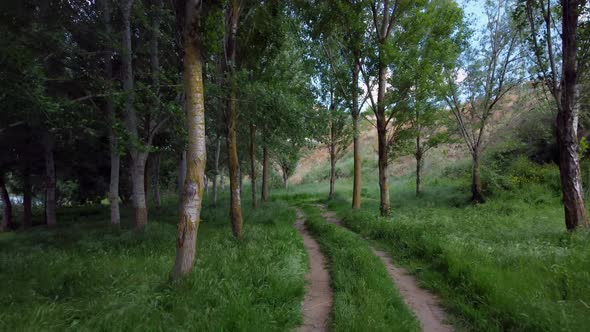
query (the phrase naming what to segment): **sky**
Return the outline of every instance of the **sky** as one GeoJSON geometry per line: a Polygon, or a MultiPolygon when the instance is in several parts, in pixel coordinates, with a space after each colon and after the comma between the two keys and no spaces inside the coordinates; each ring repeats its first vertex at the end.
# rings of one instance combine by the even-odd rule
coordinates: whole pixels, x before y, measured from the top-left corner
{"type": "Polygon", "coordinates": [[[486,22],[486,18],[485,14],[484,9],[485,0],[459,0],[458,2],[464,9],[467,17],[472,18],[475,25],[474,30],[479,30],[485,26],[486,22]]]}

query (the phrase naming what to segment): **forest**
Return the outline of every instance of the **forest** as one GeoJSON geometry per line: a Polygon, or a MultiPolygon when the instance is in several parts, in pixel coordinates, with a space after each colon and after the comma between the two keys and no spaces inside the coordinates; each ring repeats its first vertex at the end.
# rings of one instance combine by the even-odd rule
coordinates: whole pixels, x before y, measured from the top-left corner
{"type": "Polygon", "coordinates": [[[590,194],[590,1],[581,0],[1,0],[0,9],[0,331],[586,331],[590,329],[590,228],[587,198],[590,194]]]}

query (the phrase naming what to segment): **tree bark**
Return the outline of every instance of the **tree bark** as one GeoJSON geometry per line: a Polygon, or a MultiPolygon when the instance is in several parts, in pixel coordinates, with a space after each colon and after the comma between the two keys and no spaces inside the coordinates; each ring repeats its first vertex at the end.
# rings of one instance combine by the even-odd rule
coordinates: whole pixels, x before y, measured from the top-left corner
{"type": "Polygon", "coordinates": [[[419,134],[416,138],[416,152],[415,156],[416,160],[416,196],[420,195],[422,191],[421,174],[422,166],[423,154],[422,149],[420,143],[420,138],[419,134]]]}
{"type": "Polygon", "coordinates": [[[230,185],[230,217],[234,236],[240,240],[242,237],[242,228],[243,224],[241,207],[239,167],[239,163],[237,149],[237,117],[236,84],[233,75],[235,73],[236,49],[236,41],[240,8],[237,0],[231,0],[226,9],[225,56],[224,68],[228,85],[229,94],[227,102],[226,113],[226,120],[228,160],[228,166],[230,185]]]}
{"type": "Polygon", "coordinates": [[[330,180],[329,197],[331,200],[334,196],[335,191],[336,165],[336,155],[335,130],[333,120],[330,127],[330,143],[329,147],[330,161],[330,180]]]}
{"type": "MultiPolygon", "coordinates": [[[[115,131],[116,117],[113,100],[110,91],[113,86],[109,83],[109,90],[107,94],[105,107],[106,113],[109,123],[108,135],[109,141],[110,167],[110,173],[109,192],[108,196],[110,209],[111,220],[111,224],[119,226],[120,222],[119,197],[119,185],[120,157],[118,149],[117,135],[115,131]]],[[[112,63],[113,51],[112,47],[108,41],[104,51],[104,73],[105,79],[109,82],[113,79],[113,65],[112,63]]],[[[104,26],[106,35],[110,37],[113,33],[111,21],[111,9],[109,0],[100,0],[103,12],[102,19],[104,26]]]]}
{"type": "Polygon", "coordinates": [[[54,226],[57,224],[56,215],[56,178],[55,173],[54,150],[54,139],[51,134],[45,134],[43,145],[44,149],[45,169],[46,172],[45,177],[45,212],[46,224],[49,226],[54,226]]]}
{"type": "Polygon", "coordinates": [[[130,169],[132,181],[132,190],[134,213],[135,229],[139,232],[143,232],[148,220],[148,214],[145,187],[145,177],[146,161],[148,156],[147,152],[137,152],[135,158],[131,157],[131,167],[130,169]]]}
{"type": "Polygon", "coordinates": [[[9,230],[12,225],[12,206],[9,195],[8,191],[7,191],[4,179],[4,174],[0,174],[0,198],[2,202],[3,211],[3,215],[2,224],[0,224],[0,232],[4,232],[9,230]]]}
{"type": "Polygon", "coordinates": [[[217,195],[218,189],[217,184],[217,180],[219,173],[219,162],[221,146],[221,140],[218,134],[216,141],[215,159],[214,162],[214,169],[212,181],[213,181],[212,186],[212,206],[215,207],[217,206],[217,195]]]}
{"type": "Polygon", "coordinates": [[[566,226],[568,232],[580,227],[588,227],[588,221],[581,180],[581,174],[578,156],[578,144],[576,132],[577,105],[576,94],[578,81],[577,64],[577,42],[576,38],[579,15],[583,1],[567,0],[562,0],[563,19],[562,24],[562,48],[563,52],[562,63],[561,95],[561,106],[556,117],[557,141],[559,148],[559,158],[560,174],[566,226]]]}
{"type": "Polygon", "coordinates": [[[258,204],[257,205],[256,182],[255,156],[255,145],[256,131],[256,127],[252,122],[250,125],[250,160],[251,164],[250,166],[251,170],[250,174],[251,182],[252,205],[253,209],[256,209],[258,204]]]}
{"type": "Polygon", "coordinates": [[[481,163],[479,150],[478,152],[476,147],[476,151],[472,155],[472,163],[473,161],[472,170],[472,184],[471,188],[472,192],[472,197],[471,199],[473,203],[484,203],[485,201],[483,194],[482,184],[481,179],[480,165],[481,163]]]}
{"type": "Polygon", "coordinates": [[[390,211],[389,183],[388,164],[388,158],[386,136],[386,130],[384,120],[379,120],[379,117],[377,121],[378,137],[378,159],[379,176],[380,198],[380,213],[383,217],[389,215],[390,211]]]}
{"type": "Polygon", "coordinates": [[[161,158],[161,154],[162,153],[158,152],[154,155],[154,165],[153,169],[154,175],[153,180],[154,178],[154,204],[156,209],[160,209],[161,208],[161,204],[160,181],[160,176],[161,158]]]}
{"type": "Polygon", "coordinates": [[[203,192],[203,182],[206,160],[205,114],[204,110],[203,81],[200,32],[196,30],[200,27],[200,14],[201,0],[186,0],[184,27],[184,83],[186,102],[188,133],[188,150],[187,177],[184,183],[184,192],[182,206],[180,213],[176,246],[177,251],[173,275],[173,279],[178,279],[192,271],[195,257],[198,226],[199,226],[203,192]]]}
{"type": "Polygon", "coordinates": [[[266,145],[264,145],[263,148],[263,153],[262,174],[262,179],[261,196],[261,200],[265,203],[268,199],[268,172],[269,162],[268,149],[266,145]]]}
{"type": "Polygon", "coordinates": [[[23,174],[23,223],[22,225],[24,229],[28,229],[32,227],[32,192],[30,174],[30,167],[25,167],[23,174]]]}
{"type": "Polygon", "coordinates": [[[284,188],[287,189],[288,189],[288,176],[286,171],[284,170],[283,169],[283,174],[282,178],[283,176],[284,188]]]}
{"type": "Polygon", "coordinates": [[[145,161],[144,170],[144,189],[146,205],[149,202],[150,186],[151,183],[150,178],[151,159],[148,154],[145,161]]]}
{"type": "Polygon", "coordinates": [[[353,132],[353,159],[354,163],[353,182],[352,207],[354,209],[360,209],[361,205],[361,179],[362,169],[360,152],[361,148],[360,143],[359,119],[358,90],[358,83],[360,68],[359,62],[357,61],[358,57],[355,51],[355,62],[352,75],[353,84],[352,95],[352,108],[353,132]]]}
{"type": "Polygon", "coordinates": [[[182,206],[183,194],[184,189],[184,185],[186,177],[187,169],[187,163],[186,161],[187,155],[186,151],[182,151],[178,165],[178,176],[177,174],[178,181],[177,179],[178,198],[179,210],[182,206]]]}
{"type": "Polygon", "coordinates": [[[386,67],[384,64],[380,54],[379,58],[378,81],[378,87],[377,114],[378,152],[379,183],[380,189],[380,213],[383,217],[389,215],[390,211],[389,180],[388,167],[388,153],[387,130],[387,124],[385,112],[385,96],[386,74],[386,67]]]}

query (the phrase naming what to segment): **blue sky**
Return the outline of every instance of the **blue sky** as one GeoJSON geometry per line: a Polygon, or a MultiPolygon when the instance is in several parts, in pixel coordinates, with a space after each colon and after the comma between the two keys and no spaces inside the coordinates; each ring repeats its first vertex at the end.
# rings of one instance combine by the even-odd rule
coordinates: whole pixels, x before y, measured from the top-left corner
{"type": "Polygon", "coordinates": [[[485,0],[458,0],[458,2],[464,9],[467,17],[472,20],[475,25],[473,28],[477,31],[482,29],[485,25],[487,20],[484,10],[485,0]]]}

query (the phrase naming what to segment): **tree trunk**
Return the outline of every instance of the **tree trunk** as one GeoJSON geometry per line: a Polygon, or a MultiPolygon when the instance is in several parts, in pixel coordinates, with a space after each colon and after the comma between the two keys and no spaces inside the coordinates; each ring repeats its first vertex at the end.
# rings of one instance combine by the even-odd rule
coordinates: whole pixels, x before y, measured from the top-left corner
{"type": "MultiPolygon", "coordinates": [[[[239,163],[237,153],[237,147],[236,118],[230,120],[227,136],[228,162],[228,168],[230,187],[230,217],[234,236],[239,239],[242,237],[242,226],[241,203],[240,190],[239,167],[239,163]]],[[[233,103],[235,107],[235,99],[233,103]]],[[[232,104],[231,99],[229,104],[232,104]]]]}
{"type": "Polygon", "coordinates": [[[4,232],[9,230],[12,225],[12,206],[9,195],[8,191],[7,191],[4,179],[4,174],[0,174],[0,198],[2,202],[3,211],[3,215],[2,224],[0,224],[0,232],[4,232]]]}
{"type": "MultiPolygon", "coordinates": [[[[152,31],[150,43],[150,55],[151,75],[153,92],[155,97],[153,102],[152,113],[156,114],[160,106],[160,81],[159,77],[160,73],[159,51],[160,18],[162,6],[162,0],[153,0],[153,9],[152,11],[154,15],[153,20],[152,31]]],[[[160,154],[156,153],[157,160],[151,160],[156,163],[154,171],[154,199],[155,207],[159,210],[161,203],[159,181],[160,154]]],[[[146,202],[149,201],[149,187],[150,183],[149,179],[150,175],[149,170],[151,162],[148,160],[146,163],[146,170],[145,174],[146,178],[146,183],[145,187],[146,193],[146,202]]]]}
{"type": "Polygon", "coordinates": [[[577,102],[576,93],[578,81],[577,74],[577,42],[576,37],[581,2],[573,0],[562,0],[563,19],[562,24],[562,42],[563,56],[562,60],[561,103],[556,119],[557,139],[559,150],[559,157],[560,175],[564,207],[566,228],[571,231],[579,227],[588,227],[588,221],[581,180],[581,174],[578,156],[578,143],[576,135],[577,102]]]}
{"type": "Polygon", "coordinates": [[[225,55],[225,62],[224,67],[228,84],[229,93],[226,110],[227,147],[228,153],[228,166],[230,185],[230,216],[233,233],[236,238],[241,239],[243,222],[242,217],[240,190],[239,163],[237,149],[237,108],[236,93],[237,87],[233,75],[235,73],[236,49],[236,41],[240,7],[237,0],[231,0],[226,10],[225,55]]]}
{"type": "Polygon", "coordinates": [[[330,158],[330,180],[329,197],[331,200],[334,196],[335,191],[336,165],[336,149],[334,123],[332,123],[330,128],[331,134],[329,150],[330,158]]]}
{"type": "Polygon", "coordinates": [[[32,227],[32,192],[30,174],[30,168],[26,167],[23,173],[23,223],[22,225],[24,229],[28,229],[32,227]]]}
{"type": "Polygon", "coordinates": [[[284,188],[287,189],[288,189],[288,177],[287,172],[283,170],[283,176],[284,188]]]}
{"type": "Polygon", "coordinates": [[[112,99],[110,97],[107,102],[107,111],[109,118],[109,142],[110,164],[110,172],[109,195],[108,197],[110,206],[111,224],[116,226],[120,225],[119,193],[120,157],[118,147],[117,137],[114,129],[115,121],[115,117],[112,99]]]}
{"type": "MultiPolygon", "coordinates": [[[[122,46],[121,69],[123,84],[123,89],[126,95],[125,102],[125,123],[130,136],[131,141],[135,143],[139,142],[137,119],[137,115],[134,108],[134,95],[133,90],[134,83],[132,63],[131,15],[131,11],[133,4],[133,0],[124,0],[122,4],[123,31],[122,46]]],[[[132,145],[130,149],[131,161],[130,170],[131,172],[135,227],[137,231],[143,231],[147,223],[147,212],[144,181],[145,165],[147,158],[147,153],[139,150],[136,146],[132,145]]]]}
{"type": "Polygon", "coordinates": [[[184,189],[184,185],[186,177],[187,169],[187,163],[186,161],[187,155],[186,151],[182,151],[178,165],[178,176],[177,174],[178,180],[177,184],[178,194],[178,198],[179,210],[182,206],[183,195],[184,189]]]}
{"type": "Polygon", "coordinates": [[[49,226],[54,226],[57,224],[56,215],[56,178],[55,173],[54,150],[53,152],[54,144],[54,140],[51,134],[46,134],[43,141],[46,177],[45,178],[45,212],[46,224],[49,226]]]}
{"type": "Polygon", "coordinates": [[[212,186],[212,206],[216,208],[217,202],[217,190],[218,192],[217,183],[217,178],[219,174],[219,161],[221,146],[221,141],[219,136],[218,134],[216,141],[215,159],[214,162],[214,169],[212,181],[213,181],[212,186]]]}
{"type": "Polygon", "coordinates": [[[148,201],[149,203],[150,183],[151,185],[150,177],[151,159],[148,154],[145,161],[144,170],[144,189],[146,205],[148,201]]]}
{"type": "Polygon", "coordinates": [[[255,210],[257,207],[256,181],[255,158],[255,149],[256,127],[252,122],[250,125],[250,148],[251,174],[250,172],[251,182],[252,206],[255,210]]]}
{"type": "Polygon", "coordinates": [[[225,181],[224,170],[222,166],[220,173],[220,188],[219,188],[221,192],[224,192],[225,187],[225,184],[224,179],[225,181]]]}
{"type": "Polygon", "coordinates": [[[161,203],[160,182],[160,177],[161,157],[161,153],[157,152],[154,157],[154,165],[153,169],[154,175],[154,202],[156,210],[161,208],[161,203]]]}
{"type": "Polygon", "coordinates": [[[188,131],[188,150],[187,177],[184,183],[184,191],[182,207],[180,212],[176,247],[177,251],[173,274],[173,279],[178,279],[190,273],[193,269],[196,249],[197,234],[200,218],[203,190],[203,182],[206,160],[205,114],[204,110],[203,81],[200,34],[196,29],[199,25],[200,8],[201,2],[197,0],[186,0],[184,27],[184,86],[185,90],[188,131]]]}
{"type": "Polygon", "coordinates": [[[378,158],[380,197],[380,213],[383,217],[389,215],[390,211],[389,180],[388,167],[388,153],[387,130],[387,124],[385,112],[385,98],[386,76],[386,67],[384,64],[380,54],[379,59],[378,82],[377,118],[378,144],[378,158]]]}
{"type": "Polygon", "coordinates": [[[358,83],[360,68],[357,55],[359,53],[355,53],[355,63],[352,78],[353,82],[352,93],[352,108],[353,132],[353,162],[354,160],[352,209],[360,209],[361,205],[361,175],[362,169],[360,151],[361,148],[360,143],[359,120],[358,91],[358,83]]]}
{"type": "Polygon", "coordinates": [[[146,195],[144,183],[145,183],[145,177],[146,161],[148,156],[146,152],[138,152],[135,158],[131,157],[131,169],[130,169],[132,181],[132,195],[134,211],[135,229],[139,232],[143,232],[148,220],[148,212],[146,203],[146,195]]]}
{"type": "MultiPolygon", "coordinates": [[[[109,192],[108,196],[111,216],[111,224],[119,226],[120,222],[119,197],[119,180],[120,158],[118,147],[117,136],[115,131],[116,117],[112,96],[110,95],[112,86],[109,82],[109,90],[106,99],[106,113],[109,123],[108,135],[109,141],[110,167],[110,175],[109,192]]],[[[104,75],[106,80],[110,82],[113,78],[113,68],[112,59],[113,53],[112,46],[108,43],[105,47],[104,64],[104,75]]],[[[111,22],[111,9],[109,0],[100,0],[103,12],[102,18],[105,30],[105,35],[110,36],[113,34],[111,22]]]]}
{"type": "Polygon", "coordinates": [[[420,196],[422,189],[421,176],[422,160],[423,154],[420,142],[420,135],[418,134],[416,138],[416,151],[415,155],[416,161],[416,196],[420,196]]]}
{"type": "Polygon", "coordinates": [[[265,203],[268,199],[268,172],[269,162],[268,149],[266,145],[264,145],[263,148],[263,153],[262,174],[262,179],[261,196],[261,200],[265,203]]]}
{"type": "Polygon", "coordinates": [[[486,201],[483,196],[483,192],[481,180],[480,165],[480,154],[476,147],[476,152],[472,154],[472,159],[473,163],[472,168],[472,196],[471,200],[475,203],[482,203],[486,201]]]}
{"type": "Polygon", "coordinates": [[[380,198],[380,213],[383,217],[389,215],[390,211],[389,180],[388,167],[387,139],[386,136],[387,132],[384,124],[384,120],[377,119],[378,135],[378,159],[379,176],[380,198]]]}

